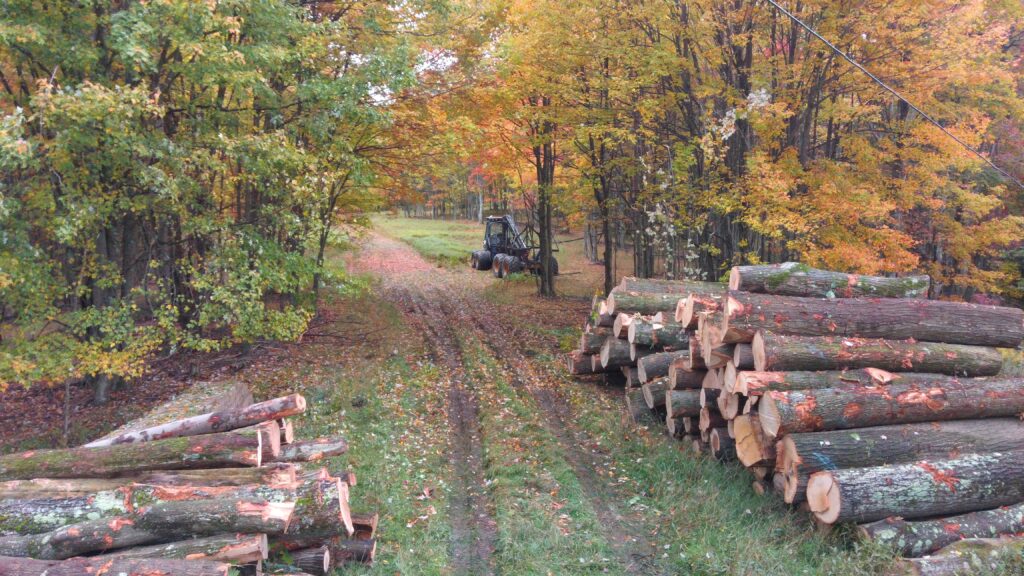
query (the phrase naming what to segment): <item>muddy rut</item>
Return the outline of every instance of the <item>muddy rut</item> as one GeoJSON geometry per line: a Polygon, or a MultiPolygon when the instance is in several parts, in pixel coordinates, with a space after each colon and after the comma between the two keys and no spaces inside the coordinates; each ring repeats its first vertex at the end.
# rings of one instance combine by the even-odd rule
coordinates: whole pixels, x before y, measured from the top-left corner
{"type": "Polygon", "coordinates": [[[525,355],[515,343],[523,341],[514,322],[494,312],[494,306],[484,300],[475,286],[481,279],[468,269],[451,271],[432,266],[408,245],[375,233],[367,239],[352,267],[355,271],[372,273],[380,278],[384,297],[404,311],[410,327],[419,331],[427,340],[433,361],[442,369],[448,391],[449,447],[454,473],[448,511],[452,527],[451,560],[454,571],[460,574],[484,574],[502,570],[492,560],[496,539],[496,526],[486,490],[479,427],[479,405],[475,394],[465,386],[465,371],[459,337],[472,337],[483,343],[500,364],[504,376],[518,389],[527,392],[539,407],[545,428],[551,433],[579,481],[590,505],[599,519],[605,539],[614,551],[624,572],[640,574],[659,574],[653,548],[641,523],[622,510],[622,500],[605,478],[595,473],[608,467],[607,457],[589,448],[596,444],[571,422],[571,406],[556,392],[544,385],[544,370],[525,355]]]}

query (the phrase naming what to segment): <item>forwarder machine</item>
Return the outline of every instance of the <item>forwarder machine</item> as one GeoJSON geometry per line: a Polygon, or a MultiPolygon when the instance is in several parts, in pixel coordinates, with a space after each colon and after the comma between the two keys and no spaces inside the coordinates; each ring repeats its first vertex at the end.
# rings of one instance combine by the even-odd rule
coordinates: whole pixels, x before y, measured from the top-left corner
{"type": "MultiPolygon", "coordinates": [[[[491,270],[495,277],[502,278],[512,273],[527,271],[533,274],[541,274],[541,264],[538,246],[529,245],[511,215],[487,217],[483,245],[483,249],[471,253],[471,268],[478,270],[491,270]]],[[[558,275],[558,262],[552,257],[551,265],[553,274],[558,275]]]]}

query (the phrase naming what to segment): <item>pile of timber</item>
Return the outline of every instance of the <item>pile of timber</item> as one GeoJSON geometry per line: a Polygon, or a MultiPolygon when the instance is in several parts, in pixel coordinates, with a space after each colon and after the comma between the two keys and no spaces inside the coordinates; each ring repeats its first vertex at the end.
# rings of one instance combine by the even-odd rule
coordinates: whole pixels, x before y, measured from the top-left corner
{"type": "Polygon", "coordinates": [[[853,521],[865,538],[894,546],[904,557],[919,558],[963,539],[990,539],[1024,533],[1024,378],[1001,375],[1003,357],[998,348],[1018,348],[1024,338],[1024,313],[1021,309],[927,299],[930,280],[927,276],[876,277],[817,270],[797,263],[734,267],[727,285],[700,282],[626,279],[604,300],[596,300],[578,350],[569,355],[568,366],[573,375],[622,373],[627,413],[633,419],[664,418],[668,436],[683,441],[686,448],[725,461],[737,461],[752,472],[754,490],[808,511],[819,526],[853,521]]]}
{"type": "Polygon", "coordinates": [[[0,456],[0,575],[122,574],[127,576],[261,574],[323,575],[344,562],[372,562],[375,553],[377,513],[354,513],[349,506],[349,491],[356,481],[352,472],[332,471],[317,462],[347,452],[347,443],[340,438],[295,441],[293,419],[307,409],[303,396],[296,394],[255,403],[246,387],[235,384],[224,387],[195,387],[215,393],[186,394],[121,429],[78,448],[31,451],[0,456]]]}

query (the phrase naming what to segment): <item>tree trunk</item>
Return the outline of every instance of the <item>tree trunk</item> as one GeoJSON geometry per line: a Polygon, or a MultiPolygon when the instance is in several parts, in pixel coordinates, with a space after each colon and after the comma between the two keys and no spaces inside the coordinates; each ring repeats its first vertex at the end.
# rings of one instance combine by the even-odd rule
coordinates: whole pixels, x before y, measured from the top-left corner
{"type": "MultiPolygon", "coordinates": [[[[645,315],[653,315],[663,311],[669,317],[674,317],[678,302],[681,297],[681,292],[647,291],[623,290],[617,287],[607,298],[608,307],[610,312],[623,313],[639,313],[645,315]]],[[[685,289],[685,294],[692,293],[704,294],[709,293],[721,293],[724,289],[724,285],[717,283],[689,281],[680,281],[680,290],[685,289]]]]}
{"type": "Polygon", "coordinates": [[[746,415],[739,415],[730,421],[733,422],[737,456],[740,462],[746,467],[767,466],[774,466],[776,457],[775,448],[772,442],[764,436],[758,415],[750,414],[746,415]]]}
{"type": "Polygon", "coordinates": [[[726,427],[720,427],[712,430],[710,434],[710,439],[709,443],[711,452],[715,459],[721,462],[736,461],[735,439],[731,438],[726,427]]]}
{"type": "Polygon", "coordinates": [[[786,475],[785,501],[791,503],[803,501],[807,481],[812,473],[829,470],[899,464],[925,459],[941,459],[954,458],[964,453],[982,453],[1024,450],[1024,424],[1018,418],[994,418],[982,420],[966,420],[872,427],[849,430],[790,434],[783,437],[778,446],[779,469],[786,475]]]}
{"type": "Polygon", "coordinates": [[[729,291],[725,308],[724,328],[751,341],[759,329],[778,333],[811,336],[837,336],[922,341],[1016,348],[1024,338],[1024,309],[932,300],[912,300],[879,298],[865,299],[822,299],[755,294],[747,292],[729,291]]]}
{"type": "Polygon", "coordinates": [[[120,576],[228,576],[233,566],[227,563],[203,560],[132,558],[111,559],[104,556],[85,558],[80,557],[62,561],[37,560],[28,558],[0,557],[0,576],[79,576],[95,574],[106,574],[120,576]]]}
{"type": "Polygon", "coordinates": [[[700,391],[695,389],[669,390],[665,392],[665,404],[667,412],[674,418],[689,417],[699,417],[700,413],[700,391]]]}
{"type": "Polygon", "coordinates": [[[1001,559],[1008,563],[1007,573],[1014,572],[1019,558],[1024,554],[1024,539],[1018,537],[997,539],[979,538],[962,540],[951,544],[935,555],[907,560],[900,563],[906,574],[916,576],[962,576],[980,573],[988,573],[993,568],[997,566],[996,561],[1001,559]]]}
{"type": "Polygon", "coordinates": [[[340,455],[347,452],[348,446],[346,440],[339,438],[320,438],[320,439],[296,442],[282,447],[279,456],[275,458],[275,462],[315,462],[327,457],[340,455]]]}
{"type": "Polygon", "coordinates": [[[662,379],[643,384],[641,388],[645,402],[649,409],[653,410],[657,408],[665,405],[666,399],[666,382],[662,379]]]}
{"type": "Polygon", "coordinates": [[[700,314],[704,312],[711,313],[718,312],[721,308],[725,292],[724,290],[717,292],[695,293],[689,295],[678,301],[675,318],[678,323],[687,328],[696,328],[700,314]]]}
{"type": "Polygon", "coordinates": [[[328,478],[303,485],[296,494],[295,503],[295,513],[285,531],[276,535],[275,539],[307,538],[314,536],[330,537],[341,534],[350,537],[354,532],[354,526],[349,505],[349,489],[347,484],[336,478],[328,478]]]}
{"type": "Polygon", "coordinates": [[[635,364],[631,356],[631,346],[627,341],[615,338],[609,338],[603,343],[600,353],[601,366],[605,368],[613,368],[635,364]]]}
{"type": "Polygon", "coordinates": [[[737,373],[733,386],[733,392],[750,396],[759,396],[770,390],[784,391],[793,390],[806,390],[854,386],[880,386],[893,382],[902,384],[927,383],[943,376],[934,374],[904,373],[893,373],[872,368],[867,368],[859,370],[807,372],[809,371],[771,372],[745,371],[737,373]]]}
{"type": "Polygon", "coordinates": [[[265,421],[278,419],[303,413],[306,406],[305,398],[298,394],[287,396],[254,404],[243,409],[214,412],[171,422],[161,425],[105,438],[88,443],[84,447],[91,448],[126,443],[142,442],[170,438],[223,432],[255,425],[265,421]]]}
{"type": "Polygon", "coordinates": [[[324,576],[329,572],[332,565],[332,560],[329,546],[321,546],[314,548],[308,548],[290,551],[281,561],[293,566],[305,572],[314,576],[324,576]]]}
{"type": "Polygon", "coordinates": [[[792,296],[838,298],[876,297],[899,298],[927,298],[930,284],[930,277],[926,275],[906,276],[897,278],[849,274],[815,269],[795,262],[787,262],[782,264],[741,266],[732,267],[729,279],[729,289],[792,296]]]}
{"type": "Polygon", "coordinates": [[[162,503],[141,508],[133,514],[87,521],[62,527],[56,530],[41,534],[9,536],[0,537],[0,554],[15,556],[29,556],[42,559],[64,559],[92,552],[124,548],[163,541],[226,533],[251,533],[280,534],[287,528],[295,506],[293,502],[279,503],[226,499],[222,500],[198,500],[162,503]]]}
{"type": "Polygon", "coordinates": [[[689,367],[689,352],[685,355],[681,355],[672,361],[669,367],[667,385],[669,389],[685,389],[700,388],[706,373],[704,369],[692,370],[689,367]]]}
{"type": "Polygon", "coordinates": [[[816,472],[808,481],[807,498],[811,510],[820,521],[829,524],[846,521],[869,522],[893,516],[909,519],[964,513],[1024,502],[1024,452],[1009,452],[965,455],[958,458],[897,465],[816,472]]]}
{"type": "Polygon", "coordinates": [[[175,438],[136,444],[126,444],[97,448],[81,448],[42,450],[0,456],[0,480],[40,478],[101,478],[161,469],[185,469],[242,466],[259,466],[261,462],[260,434],[253,432],[227,432],[200,436],[175,438]]]}
{"type": "Polygon", "coordinates": [[[895,372],[918,372],[967,376],[989,376],[998,374],[1002,367],[1003,357],[996,348],[942,343],[838,337],[787,336],[759,330],[752,345],[756,371],[804,371],[835,370],[870,367],[895,372]]]}
{"type": "Polygon", "coordinates": [[[1021,534],[1024,530],[1024,504],[1016,504],[1011,506],[930,520],[911,522],[898,517],[891,517],[860,526],[859,531],[863,538],[894,549],[903,557],[917,557],[930,554],[962,539],[979,538],[991,538],[1021,534]]]}
{"type": "Polygon", "coordinates": [[[0,483],[0,499],[68,498],[112,490],[132,484],[216,486],[240,486],[252,484],[260,484],[272,486],[286,486],[296,482],[296,464],[280,463],[258,468],[233,468],[186,470],[159,470],[112,478],[87,478],[14,480],[0,483]]]}
{"type": "Polygon", "coordinates": [[[268,557],[268,540],[265,534],[248,535],[244,534],[224,534],[198,538],[191,538],[175,542],[123,549],[114,553],[92,558],[171,558],[195,560],[210,560],[240,564],[262,561],[268,557]]]}
{"type": "Polygon", "coordinates": [[[641,382],[649,382],[659,378],[668,376],[670,367],[675,360],[688,355],[688,351],[679,351],[675,352],[667,352],[652,354],[640,359],[637,363],[638,376],[641,382]]]}
{"type": "Polygon", "coordinates": [[[870,427],[890,424],[1015,416],[1024,410],[1024,378],[1004,379],[957,379],[953,377],[937,376],[931,381],[908,384],[893,383],[886,386],[856,386],[796,391],[767,391],[761,399],[758,408],[765,431],[772,438],[791,433],[870,427]]]}
{"type": "Polygon", "coordinates": [[[658,347],[668,350],[682,350],[687,349],[690,333],[676,323],[659,323],[640,319],[631,322],[627,330],[627,338],[630,343],[654,348],[658,347]]]}

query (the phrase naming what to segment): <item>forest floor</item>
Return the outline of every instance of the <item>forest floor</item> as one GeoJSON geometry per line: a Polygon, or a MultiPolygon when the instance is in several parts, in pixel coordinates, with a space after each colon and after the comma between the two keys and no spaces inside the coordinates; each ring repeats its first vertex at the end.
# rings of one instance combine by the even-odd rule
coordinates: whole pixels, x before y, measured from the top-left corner
{"type": "MultiPolygon", "coordinates": [[[[855,546],[844,530],[820,535],[803,514],[792,512],[772,498],[756,496],[746,470],[695,455],[664,437],[663,426],[636,428],[622,419],[622,390],[567,376],[561,355],[576,345],[591,296],[601,283],[602,267],[585,262],[579,242],[562,244],[558,298],[537,298],[533,279],[520,275],[504,280],[470,269],[463,256],[477,247],[482,233],[478,223],[374,218],[374,229],[346,248],[331,248],[328,264],[340,281],[326,288],[314,323],[300,342],[266,344],[160,368],[101,413],[110,419],[96,426],[111,428],[125,420],[133,393],[142,399],[134,413],[172,393],[191,375],[212,380],[231,378],[247,382],[258,399],[294,391],[306,395],[310,409],[297,423],[296,434],[307,438],[339,433],[350,441],[350,452],[327,463],[358,474],[351,496],[353,511],[380,511],[377,562],[372,566],[346,566],[339,574],[510,575],[667,574],[876,574],[891,562],[885,551],[855,546]]],[[[0,440],[5,450],[38,442],[0,440]]],[[[51,429],[62,419],[50,409],[45,423],[51,429]]],[[[79,436],[100,435],[92,429],[80,431],[79,436]]],[[[5,400],[4,413],[17,411],[5,400]]]]}

